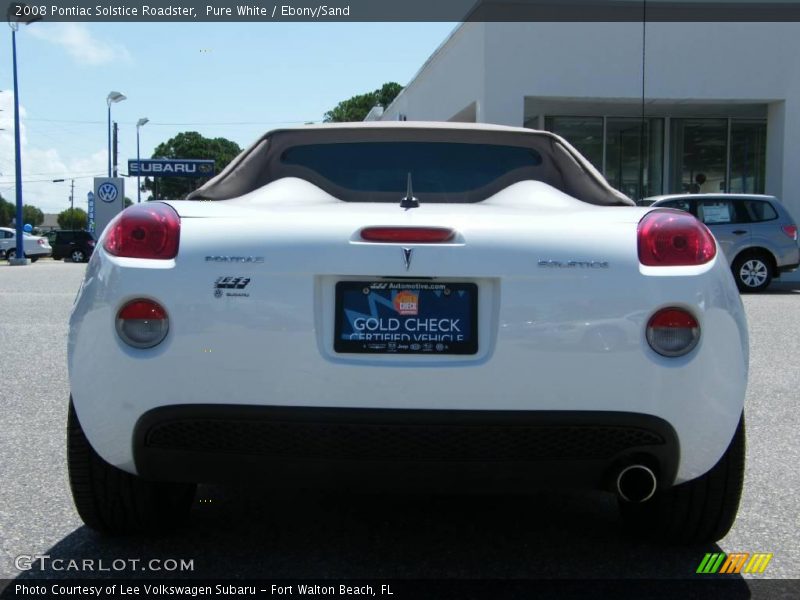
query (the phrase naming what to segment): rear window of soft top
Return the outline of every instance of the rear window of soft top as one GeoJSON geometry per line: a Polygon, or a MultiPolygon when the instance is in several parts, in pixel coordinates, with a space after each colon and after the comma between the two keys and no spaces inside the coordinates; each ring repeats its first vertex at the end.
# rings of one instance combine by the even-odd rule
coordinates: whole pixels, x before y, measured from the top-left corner
{"type": "Polygon", "coordinates": [[[303,171],[308,171],[339,188],[358,193],[358,200],[379,200],[369,196],[375,194],[396,194],[398,201],[406,192],[408,175],[411,174],[414,195],[424,201],[441,202],[459,201],[449,195],[470,193],[490,186],[499,180],[519,174],[520,179],[532,178],[531,171],[542,165],[542,157],[536,150],[520,146],[470,143],[430,142],[396,142],[333,143],[300,145],[288,148],[280,156],[281,166],[297,169],[300,176],[303,171]]]}

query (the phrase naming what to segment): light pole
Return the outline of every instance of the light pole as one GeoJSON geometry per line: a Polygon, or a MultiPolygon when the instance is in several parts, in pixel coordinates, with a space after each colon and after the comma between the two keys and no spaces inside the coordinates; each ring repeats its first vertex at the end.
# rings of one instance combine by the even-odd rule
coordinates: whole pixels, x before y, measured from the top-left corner
{"type": "Polygon", "coordinates": [[[27,25],[42,17],[17,17],[16,12],[26,12],[18,7],[26,5],[10,4],[7,11],[7,20],[12,32],[12,51],[13,73],[14,103],[15,158],[16,215],[15,220],[15,236],[16,246],[14,259],[9,260],[9,265],[26,265],[28,262],[24,255],[23,234],[23,208],[21,162],[20,126],[19,115],[19,96],[16,51],[16,33],[21,22],[27,25]]]}
{"type": "MultiPolygon", "coordinates": [[[[74,179],[71,179],[70,204],[70,216],[71,230],[74,230],[74,179]]],[[[55,179],[51,182],[64,182],[67,180],[62,178],[63,179],[55,179]]]]}
{"type": "Polygon", "coordinates": [[[140,128],[146,124],[150,120],[147,118],[140,118],[136,124],[137,144],[137,203],[141,203],[140,167],[140,128]]]}
{"type": "Polygon", "coordinates": [[[107,107],[108,125],[107,129],[108,137],[108,178],[112,177],[112,153],[111,130],[111,105],[128,99],[125,95],[116,91],[111,91],[107,97],[107,107]]]}

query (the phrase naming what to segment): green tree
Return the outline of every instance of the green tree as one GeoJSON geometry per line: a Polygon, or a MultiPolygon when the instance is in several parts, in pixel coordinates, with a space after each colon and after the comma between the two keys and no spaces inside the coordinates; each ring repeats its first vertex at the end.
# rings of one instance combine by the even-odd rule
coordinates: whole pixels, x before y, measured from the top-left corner
{"type": "Polygon", "coordinates": [[[14,217],[15,213],[15,204],[11,202],[7,201],[0,194],[0,226],[5,227],[9,227],[14,217]]]}
{"type": "Polygon", "coordinates": [[[379,105],[385,108],[392,102],[402,89],[401,85],[395,82],[388,82],[378,89],[374,91],[354,96],[341,102],[331,110],[325,113],[324,118],[324,122],[346,122],[363,121],[367,114],[374,106],[379,105]]]}
{"type": "Polygon", "coordinates": [[[124,208],[126,208],[131,206],[135,203],[129,197],[125,196],[124,199],[124,208]]]}
{"type": "Polygon", "coordinates": [[[88,215],[82,208],[75,208],[73,209],[67,209],[58,214],[57,220],[58,224],[61,229],[69,229],[82,230],[86,228],[88,223],[88,215]]]}
{"type": "MultiPolygon", "coordinates": [[[[7,201],[0,195],[0,226],[6,227],[10,227],[16,216],[16,207],[15,203],[7,201]]],[[[34,206],[25,204],[23,207],[23,224],[30,224],[35,227],[41,224],[44,220],[44,214],[40,209],[34,206]]]]}
{"type": "MultiPolygon", "coordinates": [[[[219,172],[243,150],[237,144],[225,138],[207,138],[196,132],[182,132],[155,148],[152,158],[179,159],[215,159],[215,172],[219,172]]],[[[142,185],[143,189],[154,192],[151,198],[166,199],[181,199],[211,178],[200,178],[174,177],[159,177],[157,183],[151,178],[144,178],[142,185]]]]}
{"type": "Polygon", "coordinates": [[[23,224],[30,224],[35,227],[41,224],[44,220],[44,215],[42,211],[38,208],[34,206],[28,205],[23,205],[23,224]]]}

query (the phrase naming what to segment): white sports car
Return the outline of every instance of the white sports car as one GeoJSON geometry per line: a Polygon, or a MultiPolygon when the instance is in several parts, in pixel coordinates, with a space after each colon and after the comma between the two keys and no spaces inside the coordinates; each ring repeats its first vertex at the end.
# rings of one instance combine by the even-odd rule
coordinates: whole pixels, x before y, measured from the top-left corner
{"type": "Polygon", "coordinates": [[[639,207],[616,190],[565,140],[546,132],[496,126],[418,123],[370,123],[285,129],[269,132],[187,200],[144,203],[127,209],[105,228],[72,312],[68,354],[71,394],[68,443],[70,479],[77,509],[88,526],[111,533],[158,529],[179,524],[189,512],[196,483],[245,480],[284,485],[500,491],[567,485],[616,493],[625,522],[635,530],[680,543],[705,542],[723,537],[734,521],[741,492],[744,463],[744,399],[748,368],[748,341],[744,311],[730,271],[709,230],[687,212],[639,207]]]}

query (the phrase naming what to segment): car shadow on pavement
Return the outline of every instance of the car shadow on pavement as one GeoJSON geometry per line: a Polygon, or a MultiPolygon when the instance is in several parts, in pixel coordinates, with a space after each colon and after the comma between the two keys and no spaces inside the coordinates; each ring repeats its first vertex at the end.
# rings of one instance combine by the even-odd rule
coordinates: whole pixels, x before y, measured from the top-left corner
{"type": "MultiPolygon", "coordinates": [[[[705,553],[722,551],[714,544],[692,548],[674,547],[636,540],[623,533],[615,499],[611,494],[562,491],[520,496],[437,496],[421,495],[333,494],[321,492],[283,492],[237,487],[200,486],[188,526],[164,537],[108,538],[81,526],[48,550],[51,564],[54,559],[102,559],[108,569],[116,559],[140,559],[137,568],[99,572],[58,571],[54,569],[26,571],[20,578],[173,577],[292,579],[303,578],[397,579],[481,578],[486,579],[692,579],[705,553]],[[182,572],[146,571],[148,560],[193,560],[193,570],[182,572]]],[[[741,591],[747,592],[747,583],[737,575],[729,575],[740,582],[741,591]]]]}
{"type": "Polygon", "coordinates": [[[795,282],[773,281],[768,288],[759,294],[773,295],[800,294],[800,282],[795,282]]]}

